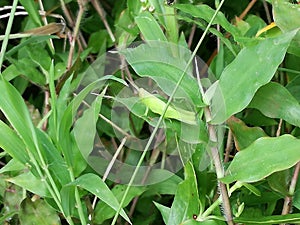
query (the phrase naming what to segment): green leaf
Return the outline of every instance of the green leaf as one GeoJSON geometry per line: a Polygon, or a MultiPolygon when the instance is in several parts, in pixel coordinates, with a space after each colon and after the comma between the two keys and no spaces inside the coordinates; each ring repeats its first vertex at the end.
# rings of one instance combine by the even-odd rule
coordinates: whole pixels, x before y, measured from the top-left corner
{"type": "Polygon", "coordinates": [[[160,212],[162,216],[164,223],[167,224],[169,217],[171,209],[168,207],[163,205],[156,202],[153,202],[157,208],[160,212]]]}
{"type": "Polygon", "coordinates": [[[183,225],[201,225],[199,224],[204,225],[222,225],[226,223],[224,222],[212,220],[207,220],[203,221],[199,222],[201,221],[197,221],[195,220],[191,219],[186,221],[180,224],[183,225]]]}
{"type": "Polygon", "coordinates": [[[48,52],[47,52],[45,48],[47,46],[43,43],[34,43],[36,44],[29,45],[25,47],[26,50],[30,58],[30,60],[40,67],[41,70],[49,71],[51,63],[51,59],[48,52]]]}
{"type": "Polygon", "coordinates": [[[198,192],[196,175],[193,167],[191,163],[189,161],[185,166],[185,180],[181,183],[178,186],[178,188],[172,205],[171,208],[167,225],[177,225],[185,221],[185,220],[192,219],[194,214],[198,215],[199,209],[198,192]]]}
{"type": "Polygon", "coordinates": [[[51,197],[51,196],[43,180],[34,176],[31,172],[27,172],[14,177],[8,179],[6,180],[17,185],[31,192],[43,197],[51,197]]]}
{"type": "MultiPolygon", "coordinates": [[[[233,56],[236,56],[236,51],[233,46],[233,45],[228,38],[224,37],[224,36],[221,32],[216,29],[212,27],[210,29],[209,27],[209,32],[213,34],[219,38],[226,46],[231,52],[233,56]]],[[[190,17],[183,15],[177,15],[178,19],[183,20],[191,24],[197,24],[201,29],[205,30],[206,26],[205,24],[198,20],[192,19],[190,17]]]]}
{"type": "Polygon", "coordinates": [[[290,42],[297,32],[293,31],[281,35],[275,38],[269,38],[261,41],[257,44],[246,47],[240,51],[237,57],[233,61],[233,62],[226,67],[221,76],[219,81],[212,87],[216,88],[211,102],[212,122],[214,124],[218,124],[222,123],[232,115],[244,109],[249,104],[255,93],[259,88],[269,82],[275,73],[278,67],[284,58],[285,54],[290,42]]]}
{"type": "MultiPolygon", "coordinates": [[[[98,224],[101,224],[106,220],[113,217],[115,215],[115,211],[110,207],[102,201],[100,201],[97,205],[94,212],[94,222],[98,224]]],[[[126,196],[124,203],[121,207],[126,207],[132,200],[133,198],[142,194],[146,189],[145,187],[131,187],[127,195],[126,196]]],[[[116,198],[119,202],[121,201],[126,189],[126,185],[116,185],[112,190],[112,192],[116,198]]]]}
{"type": "Polygon", "coordinates": [[[21,49],[29,44],[34,44],[46,41],[50,39],[58,39],[59,37],[55,35],[49,35],[45,36],[34,36],[27,38],[29,39],[23,40],[22,41],[22,42],[17,45],[13,47],[8,51],[6,52],[5,57],[8,58],[16,53],[21,49]]]}
{"type": "Polygon", "coordinates": [[[96,125],[101,107],[103,95],[104,95],[106,91],[106,87],[99,96],[98,95],[92,104],[90,108],[86,109],[83,114],[76,122],[73,129],[75,139],[79,149],[85,158],[91,153],[94,147],[94,143],[95,137],[97,131],[96,129],[96,125]]]}
{"type": "MultiPolygon", "coordinates": [[[[164,17],[166,33],[167,37],[170,42],[176,43],[178,42],[179,34],[177,18],[176,12],[174,8],[172,7],[166,6],[165,9],[164,17]]],[[[159,2],[158,0],[157,2],[159,2]]],[[[162,5],[161,3],[160,5],[162,5]]]]}
{"type": "Polygon", "coordinates": [[[272,118],[280,118],[286,121],[291,124],[300,127],[300,106],[298,102],[289,92],[286,88],[277,83],[271,82],[270,83],[260,88],[255,95],[250,104],[248,108],[253,108],[257,109],[265,115],[272,118]]]}
{"type": "MultiPolygon", "coordinates": [[[[168,42],[154,41],[147,44],[142,44],[135,48],[130,48],[120,52],[125,55],[126,59],[140,77],[149,77],[157,82],[158,86],[168,95],[170,95],[183,72],[191,55],[190,50],[181,46],[177,46],[168,42]]],[[[196,106],[204,106],[200,94],[198,85],[196,80],[193,76],[192,66],[190,66],[181,83],[179,89],[175,95],[175,97],[187,99],[187,101],[191,100],[196,106]]]]}
{"type": "Polygon", "coordinates": [[[45,85],[46,81],[45,77],[39,70],[36,64],[29,58],[24,58],[16,60],[14,59],[10,59],[10,62],[14,64],[17,70],[17,74],[15,75],[22,75],[28,78],[28,80],[29,80],[40,85],[45,85]]]}
{"type": "Polygon", "coordinates": [[[246,109],[245,111],[245,115],[243,118],[243,120],[246,124],[254,126],[270,126],[277,125],[278,123],[276,120],[263,115],[261,112],[255,109],[246,109]]]}
{"type": "Polygon", "coordinates": [[[43,25],[41,23],[41,19],[39,18],[41,18],[38,12],[37,7],[38,6],[36,2],[33,0],[19,0],[20,2],[28,13],[30,17],[34,22],[34,23],[39,26],[43,25]]]}
{"type": "MultiPolygon", "coordinates": [[[[14,128],[25,144],[27,148],[32,154],[36,154],[36,149],[37,139],[34,127],[29,113],[27,107],[18,91],[8,82],[4,80],[0,80],[0,88],[2,92],[0,96],[0,108],[10,123],[14,128]]],[[[36,160],[39,157],[36,155],[36,160]]],[[[20,144],[20,141],[17,142],[20,144]]]]}
{"type": "MultiPolygon", "coordinates": [[[[198,5],[196,6],[189,4],[176,4],[173,6],[183,12],[187,13],[194,17],[204,19],[207,23],[210,22],[210,21],[213,16],[215,12],[212,8],[205,4],[198,5]]],[[[239,34],[239,31],[229,22],[228,21],[222,12],[218,12],[217,16],[216,17],[213,22],[213,24],[217,24],[222,26],[223,28],[234,36],[239,34]]]]}
{"type": "Polygon", "coordinates": [[[149,185],[147,190],[143,195],[143,196],[160,195],[164,194],[165,195],[175,195],[179,183],[183,181],[179,176],[175,175],[174,175],[169,178],[165,180],[164,181],[149,185]]]}
{"type": "Polygon", "coordinates": [[[300,102],[300,94],[299,90],[300,86],[300,76],[295,77],[291,82],[290,82],[285,86],[286,88],[297,101],[300,102]]]}
{"type": "Polygon", "coordinates": [[[18,171],[22,171],[27,168],[26,167],[26,166],[17,160],[18,159],[12,158],[7,164],[0,169],[0,174],[4,173],[5,172],[18,171]]]}
{"type": "Polygon", "coordinates": [[[247,147],[258,138],[267,136],[265,132],[259,127],[249,127],[241,120],[233,116],[227,120],[227,124],[228,124],[233,134],[235,143],[237,150],[241,150],[247,147]]]}
{"type": "Polygon", "coordinates": [[[252,218],[241,217],[235,218],[234,221],[235,223],[250,224],[279,224],[283,223],[292,224],[298,224],[300,221],[300,216],[299,212],[298,214],[294,213],[296,214],[280,215],[268,216],[264,216],[257,218],[255,218],[251,217],[252,218]]]}
{"type": "MultiPolygon", "coordinates": [[[[297,29],[299,30],[300,24],[300,8],[299,4],[294,4],[284,0],[273,0],[272,3],[274,20],[276,24],[283,32],[287,32],[292,30],[297,29]]],[[[293,40],[289,49],[289,53],[290,52],[298,56],[300,56],[300,52],[299,48],[300,46],[300,33],[298,32],[294,40],[293,40]]]]}
{"type": "Polygon", "coordinates": [[[59,186],[66,184],[70,182],[70,177],[66,162],[65,161],[62,156],[60,151],[55,147],[51,140],[46,133],[40,130],[36,129],[39,145],[40,150],[43,156],[44,160],[47,165],[50,172],[52,176],[59,184],[59,186]]]}
{"type": "Polygon", "coordinates": [[[300,159],[299,148],[300,140],[290,135],[285,135],[278,137],[264,137],[257,140],[251,145],[242,151],[238,152],[229,166],[226,172],[225,177],[220,180],[225,183],[230,183],[235,181],[248,182],[255,182],[261,180],[266,177],[275,172],[284,170],[289,168],[296,164],[300,159]]]}
{"type": "Polygon", "coordinates": [[[153,16],[149,12],[145,11],[141,13],[140,14],[140,15],[136,17],[135,16],[135,21],[140,30],[144,37],[147,41],[167,41],[167,40],[161,29],[159,25],[153,16]]]}
{"type": "Polygon", "coordinates": [[[19,213],[20,224],[22,225],[33,224],[54,225],[59,225],[61,224],[60,219],[55,210],[48,205],[44,200],[40,199],[38,199],[34,201],[32,201],[28,198],[23,201],[21,205],[21,209],[19,213]]]}
{"type": "Polygon", "coordinates": [[[28,154],[25,145],[24,147],[24,143],[18,135],[7,125],[2,121],[0,121],[0,147],[7,152],[10,156],[14,158],[20,162],[25,165],[29,160],[28,154]]]}
{"type": "Polygon", "coordinates": [[[271,174],[267,179],[268,183],[272,189],[280,193],[284,196],[286,196],[290,195],[289,190],[288,192],[290,181],[290,171],[288,170],[284,170],[271,174]]]}
{"type": "MultiPolygon", "coordinates": [[[[81,187],[82,188],[88,191],[99,198],[102,201],[108,205],[116,211],[117,211],[119,207],[119,203],[112,191],[111,191],[105,183],[100,178],[100,177],[94,174],[88,173],[90,174],[85,174],[76,179],[75,181],[71,183],[64,187],[61,193],[62,195],[62,201],[67,201],[67,203],[69,199],[64,196],[64,194],[68,193],[70,189],[71,188],[75,186],[81,187]]],[[[131,224],[130,220],[123,209],[122,209],[120,213],[121,216],[127,221],[131,224]]]]}
{"type": "MultiPolygon", "coordinates": [[[[73,121],[77,113],[78,108],[84,99],[89,95],[92,90],[98,89],[98,90],[102,88],[106,80],[110,79],[115,80],[121,83],[124,83],[124,81],[118,78],[111,75],[107,75],[91,83],[82,90],[72,101],[65,109],[61,118],[58,122],[59,126],[58,133],[58,138],[57,143],[58,141],[60,149],[64,154],[67,165],[72,167],[78,174],[85,168],[81,168],[81,167],[76,160],[76,158],[83,162],[84,160],[80,152],[77,147],[73,149],[69,146],[74,144],[74,141],[70,135],[70,130],[73,124],[73,121]]],[[[95,97],[93,94],[93,100],[95,97]]]]}

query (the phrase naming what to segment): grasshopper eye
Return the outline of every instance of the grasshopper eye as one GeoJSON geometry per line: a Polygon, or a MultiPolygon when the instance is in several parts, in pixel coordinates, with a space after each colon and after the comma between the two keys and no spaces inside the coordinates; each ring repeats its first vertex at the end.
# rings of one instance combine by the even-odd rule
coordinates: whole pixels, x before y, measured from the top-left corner
{"type": "Polygon", "coordinates": [[[170,5],[172,5],[173,4],[175,0],[167,0],[167,4],[170,5]]]}

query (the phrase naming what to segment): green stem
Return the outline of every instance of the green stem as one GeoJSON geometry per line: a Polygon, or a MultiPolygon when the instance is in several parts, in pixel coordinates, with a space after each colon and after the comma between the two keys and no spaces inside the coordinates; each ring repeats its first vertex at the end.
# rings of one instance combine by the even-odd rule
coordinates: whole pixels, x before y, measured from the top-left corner
{"type": "MultiPolygon", "coordinates": [[[[18,0],[14,0],[13,3],[9,19],[7,25],[4,38],[3,41],[0,54],[0,74],[2,75],[1,70],[4,59],[4,55],[6,51],[7,46],[13,22],[14,16],[16,11],[17,3],[18,5],[18,0]]],[[[2,76],[0,77],[4,78],[2,76]]]]}
{"type": "MultiPolygon", "coordinates": [[[[210,215],[215,209],[217,207],[222,203],[222,199],[220,196],[216,201],[207,208],[203,213],[198,215],[197,220],[198,221],[203,221],[207,220],[210,215]]],[[[236,190],[242,187],[242,182],[237,181],[228,191],[229,195],[229,196],[236,190]]]]}

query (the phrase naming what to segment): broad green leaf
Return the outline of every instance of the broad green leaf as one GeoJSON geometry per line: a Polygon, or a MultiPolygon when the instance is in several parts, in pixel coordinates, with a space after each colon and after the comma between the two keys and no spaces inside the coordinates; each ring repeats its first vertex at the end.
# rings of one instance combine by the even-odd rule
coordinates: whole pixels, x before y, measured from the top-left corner
{"type": "MultiPolygon", "coordinates": [[[[293,4],[286,0],[273,0],[272,2],[273,10],[273,14],[274,20],[276,24],[283,32],[287,32],[292,30],[297,29],[299,30],[300,24],[300,8],[299,4],[293,4]]],[[[300,56],[300,49],[299,51],[300,43],[300,34],[299,31],[295,38],[292,42],[289,48],[289,52],[290,52],[298,56],[300,56]]]]}
{"type": "MultiPolygon", "coordinates": [[[[167,26],[167,18],[165,17],[173,17],[169,15],[171,14],[167,14],[168,9],[167,8],[166,3],[165,5],[164,0],[151,0],[147,1],[151,4],[148,5],[152,5],[155,9],[155,13],[154,14],[155,16],[158,20],[159,24],[166,28],[167,26]]],[[[172,16],[174,14],[173,12],[172,16]]]]}
{"type": "Polygon", "coordinates": [[[6,52],[5,57],[8,58],[16,53],[21,49],[29,44],[35,43],[34,44],[38,43],[43,42],[50,39],[56,39],[60,38],[56,35],[48,35],[46,36],[34,36],[27,38],[29,39],[24,40],[19,44],[13,47],[8,51],[6,52]]]}
{"type": "Polygon", "coordinates": [[[142,196],[160,195],[175,195],[177,188],[179,183],[183,181],[179,176],[175,175],[174,175],[169,178],[160,182],[149,185],[146,192],[142,194],[144,195],[142,196]]]}
{"type": "Polygon", "coordinates": [[[21,139],[9,126],[4,123],[5,122],[0,121],[0,147],[5,151],[12,157],[20,162],[25,165],[25,164],[29,162],[29,159],[27,151],[23,141],[21,139]]]}
{"type": "Polygon", "coordinates": [[[36,154],[36,148],[37,140],[36,136],[35,129],[32,122],[26,105],[19,92],[8,82],[4,80],[0,80],[0,88],[2,92],[0,96],[0,108],[10,123],[16,131],[23,141],[28,150],[34,155],[37,160],[39,158],[36,154]]]}
{"type": "MultiPolygon", "coordinates": [[[[210,22],[210,21],[213,16],[215,12],[215,10],[205,4],[197,5],[197,6],[189,4],[176,4],[173,6],[183,12],[187,13],[194,17],[204,19],[207,23],[210,22]]],[[[229,22],[228,21],[222,12],[218,12],[217,16],[216,17],[213,22],[213,24],[218,24],[222,26],[223,28],[234,36],[239,34],[239,31],[229,22]]]]}
{"type": "MultiPolygon", "coordinates": [[[[119,82],[124,84],[124,81],[118,78],[111,75],[107,75],[91,83],[82,90],[72,101],[67,107],[63,113],[59,122],[58,137],[57,143],[58,142],[62,151],[64,155],[68,166],[73,167],[79,163],[74,161],[76,157],[82,161],[83,159],[81,154],[79,150],[75,148],[73,149],[69,146],[74,144],[72,138],[69,134],[71,128],[73,124],[73,119],[75,118],[78,109],[83,100],[90,94],[90,92],[96,89],[100,89],[104,84],[106,80],[111,79],[119,82]]],[[[82,170],[81,166],[76,169],[75,166],[75,172],[77,169],[78,174],[82,170]]],[[[93,100],[95,97],[93,94],[93,100]]]]}
{"type": "MultiPolygon", "coordinates": [[[[300,193],[299,191],[295,191],[293,198],[293,206],[297,208],[298,209],[300,209],[300,193]]],[[[297,182],[296,189],[297,190],[299,190],[299,184],[300,186],[299,182],[297,182]]]]}
{"type": "Polygon", "coordinates": [[[189,220],[188,220],[180,224],[181,225],[201,225],[199,224],[204,225],[222,225],[226,224],[226,223],[222,221],[212,220],[199,221],[193,220],[195,219],[191,219],[189,220]]]}
{"type": "Polygon", "coordinates": [[[46,133],[40,130],[36,129],[37,137],[38,137],[39,147],[43,156],[45,162],[54,180],[57,181],[57,185],[60,186],[66,184],[70,182],[70,177],[66,162],[65,161],[62,156],[60,151],[56,148],[46,133]]]}
{"type": "Polygon", "coordinates": [[[178,186],[178,187],[170,212],[167,225],[176,225],[180,224],[186,220],[191,219],[193,219],[193,215],[195,214],[197,215],[199,211],[199,207],[198,192],[196,175],[193,167],[191,163],[189,161],[185,166],[185,180],[181,183],[178,186]]]}
{"type": "Polygon", "coordinates": [[[300,127],[300,105],[296,99],[291,95],[287,89],[279,84],[274,82],[270,82],[270,83],[260,88],[255,95],[250,104],[248,108],[256,108],[265,115],[272,118],[280,118],[286,121],[291,124],[300,127]]]}
{"type": "Polygon", "coordinates": [[[140,30],[144,37],[147,41],[167,41],[167,40],[161,29],[159,25],[153,16],[149,12],[145,11],[141,13],[140,12],[139,16],[135,17],[135,21],[140,30]]]}
{"type": "Polygon", "coordinates": [[[13,79],[19,75],[19,72],[17,68],[14,64],[12,64],[8,66],[2,73],[3,77],[8,81],[9,81],[13,79]]]}
{"type": "Polygon", "coordinates": [[[29,191],[42,197],[51,197],[51,196],[46,186],[45,181],[44,179],[44,181],[40,178],[35,177],[31,172],[27,172],[14,177],[8,179],[6,180],[17,185],[29,191]]]}
{"type": "Polygon", "coordinates": [[[34,0],[19,0],[20,2],[28,13],[29,15],[36,25],[40,26],[42,25],[41,20],[41,18],[39,14],[37,9],[38,5],[34,0]]]}
{"type": "Polygon", "coordinates": [[[263,115],[261,112],[255,109],[251,109],[249,108],[245,110],[245,114],[243,118],[243,121],[247,124],[254,126],[270,126],[277,125],[278,123],[276,120],[263,115]]]}
{"type": "Polygon", "coordinates": [[[58,215],[55,210],[48,205],[44,200],[40,199],[38,199],[34,201],[32,201],[28,198],[22,202],[21,207],[19,214],[20,224],[22,225],[33,224],[54,225],[59,225],[61,224],[60,219],[58,215]]]}
{"type": "MultiPolygon", "coordinates": [[[[7,214],[17,212],[20,207],[20,205],[23,200],[26,196],[24,194],[24,189],[21,187],[17,185],[11,184],[8,189],[6,185],[3,195],[1,197],[2,199],[2,203],[4,210],[7,214]],[[2,197],[3,196],[3,199],[2,197]]],[[[0,215],[1,215],[3,211],[2,210],[0,215]]]]}
{"type": "Polygon", "coordinates": [[[167,224],[167,222],[168,222],[171,209],[168,207],[163,205],[156,202],[153,202],[157,208],[160,212],[162,216],[164,223],[167,224]]]}
{"type": "Polygon", "coordinates": [[[141,7],[142,9],[142,4],[139,0],[138,2],[134,0],[127,0],[126,2],[129,13],[131,17],[134,17],[138,15],[140,11],[141,7]]]}
{"type": "MultiPolygon", "coordinates": [[[[113,217],[115,215],[115,211],[110,207],[102,201],[99,201],[94,211],[94,222],[98,224],[101,224],[106,220],[113,217]]],[[[142,194],[146,189],[146,187],[131,187],[122,206],[123,207],[125,207],[131,202],[133,198],[142,194]]],[[[111,191],[119,202],[121,201],[123,196],[126,189],[126,185],[116,185],[111,191]]]]}
{"type": "Polygon", "coordinates": [[[272,78],[283,59],[290,42],[297,32],[293,31],[281,35],[275,38],[270,38],[260,41],[255,45],[248,46],[241,50],[232,63],[227,66],[221,75],[220,80],[216,83],[214,95],[212,98],[211,105],[212,118],[211,122],[214,124],[218,124],[222,123],[232,115],[244,109],[249,104],[255,93],[260,87],[268,83],[272,78]]]}
{"type": "MultiPolygon", "coordinates": [[[[183,72],[191,55],[190,50],[181,46],[177,46],[171,43],[154,41],[147,44],[142,44],[135,48],[129,48],[121,52],[121,53],[125,55],[126,59],[140,77],[149,77],[154,80],[155,80],[158,85],[166,94],[170,95],[183,72]]],[[[180,85],[180,87],[175,96],[187,99],[187,101],[191,100],[196,106],[204,106],[200,94],[197,82],[193,75],[192,67],[190,65],[180,85]]]]}
{"type": "Polygon", "coordinates": [[[289,168],[296,164],[300,159],[299,148],[300,140],[290,135],[285,135],[278,137],[265,137],[257,139],[256,141],[244,150],[237,153],[226,171],[225,177],[221,179],[222,182],[229,183],[236,181],[247,182],[255,182],[263,179],[271,174],[275,172],[284,170],[289,168]]]}
{"type": "MultiPolygon", "coordinates": [[[[233,46],[233,45],[228,38],[224,37],[224,36],[221,32],[216,29],[212,27],[210,27],[209,30],[209,32],[213,34],[219,38],[226,46],[232,53],[232,55],[236,56],[236,51],[233,46]]],[[[183,20],[189,23],[193,24],[197,24],[201,29],[205,30],[206,26],[207,25],[198,20],[192,19],[190,17],[183,15],[177,15],[178,19],[183,20]]]]}
{"type": "Polygon", "coordinates": [[[288,170],[284,170],[271,174],[267,179],[268,183],[272,189],[280,193],[284,196],[288,196],[289,194],[289,190],[288,192],[290,181],[290,171],[288,170]]]}
{"type": "Polygon", "coordinates": [[[233,116],[227,120],[227,124],[228,124],[233,134],[235,143],[237,150],[241,150],[247,147],[258,138],[267,136],[265,132],[259,127],[249,127],[241,120],[233,116]]]}
{"type": "Polygon", "coordinates": [[[86,109],[83,114],[76,122],[73,129],[74,137],[78,146],[78,147],[84,158],[85,158],[92,152],[94,145],[95,136],[97,131],[96,129],[96,125],[101,107],[103,95],[105,94],[106,88],[105,88],[100,95],[97,96],[97,97],[92,104],[90,108],[86,109]]]}
{"type": "MultiPolygon", "coordinates": [[[[112,191],[111,191],[105,183],[100,178],[100,177],[94,174],[88,173],[90,174],[85,174],[76,179],[75,181],[69,184],[63,188],[62,193],[65,193],[69,191],[65,191],[70,188],[75,186],[80,187],[88,191],[99,198],[102,201],[108,205],[116,211],[117,211],[119,207],[119,203],[112,191]]],[[[127,221],[131,224],[130,220],[123,209],[122,209],[120,213],[121,216],[127,221]]],[[[68,199],[64,198],[62,198],[66,201],[68,201],[68,199]]]]}
{"type": "Polygon", "coordinates": [[[0,169],[0,174],[5,173],[3,172],[19,171],[24,171],[26,168],[27,167],[15,158],[12,158],[7,164],[0,169]]]}
{"type": "Polygon", "coordinates": [[[14,59],[10,59],[10,61],[16,68],[18,72],[16,75],[19,76],[19,75],[23,75],[27,77],[31,81],[40,85],[45,85],[46,81],[45,77],[38,69],[36,64],[29,58],[24,58],[16,60],[14,59]]]}
{"type": "Polygon", "coordinates": [[[294,213],[296,214],[280,215],[268,216],[264,216],[257,218],[252,218],[254,217],[249,218],[241,217],[243,216],[234,219],[235,224],[236,223],[249,224],[280,224],[284,223],[289,224],[296,224],[300,223],[300,214],[298,213],[294,213]]]}
{"type": "Polygon", "coordinates": [[[300,85],[300,76],[295,77],[291,82],[290,82],[285,86],[286,88],[297,101],[300,102],[300,91],[299,93],[300,85]]]}
{"type": "MultiPolygon", "coordinates": [[[[166,6],[165,9],[164,17],[165,23],[166,35],[169,41],[177,44],[179,37],[179,33],[178,26],[177,17],[175,9],[168,6],[166,6]]],[[[163,5],[162,3],[161,5],[163,5]]]]}
{"type": "Polygon", "coordinates": [[[40,67],[41,70],[49,71],[51,63],[51,59],[46,49],[45,50],[46,45],[42,43],[38,44],[34,43],[36,44],[29,45],[25,47],[26,51],[27,51],[30,58],[30,60],[40,67]]]}

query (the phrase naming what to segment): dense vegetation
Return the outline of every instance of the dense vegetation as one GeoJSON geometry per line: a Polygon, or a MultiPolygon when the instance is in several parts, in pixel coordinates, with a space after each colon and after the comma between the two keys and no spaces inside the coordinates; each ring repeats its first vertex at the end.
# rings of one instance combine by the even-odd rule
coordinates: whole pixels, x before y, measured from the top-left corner
{"type": "Polygon", "coordinates": [[[0,111],[0,160],[0,224],[135,224],[166,224],[170,225],[217,224],[300,224],[300,195],[298,184],[300,153],[300,104],[300,6],[297,1],[277,0],[228,1],[196,0],[121,0],[117,1],[77,0],[1,0],[0,5],[0,39],[2,44],[0,58],[0,111]]]}

